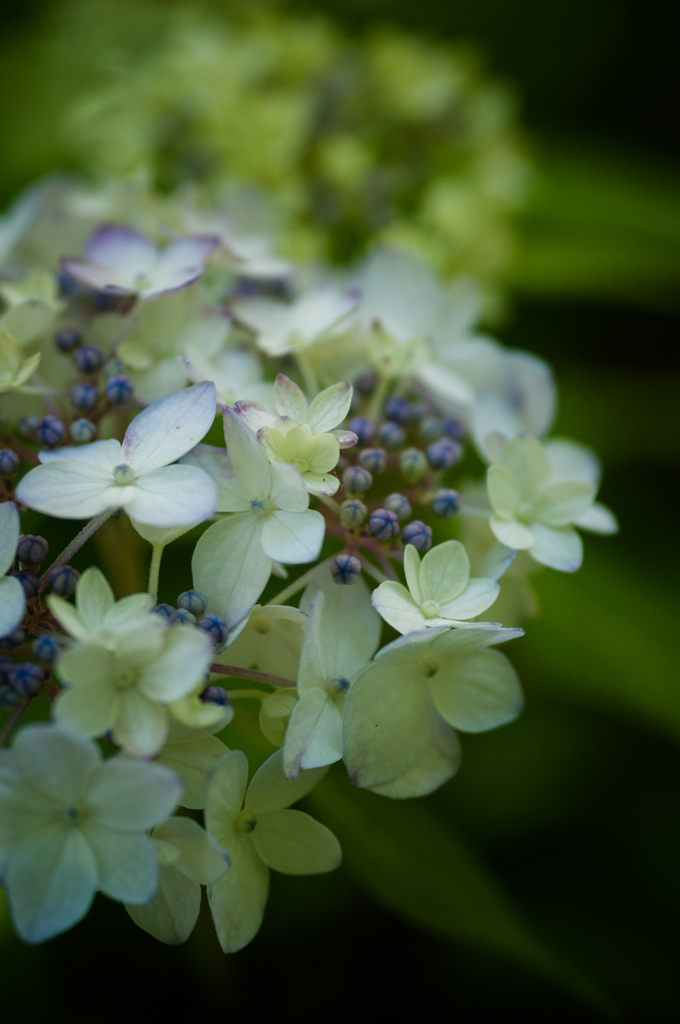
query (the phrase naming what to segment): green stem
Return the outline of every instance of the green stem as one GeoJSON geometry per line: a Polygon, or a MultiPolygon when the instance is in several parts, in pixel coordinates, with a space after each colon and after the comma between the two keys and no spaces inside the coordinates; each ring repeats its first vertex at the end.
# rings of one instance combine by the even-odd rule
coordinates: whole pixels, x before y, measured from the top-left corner
{"type": "Polygon", "coordinates": [[[377,419],[380,415],[386,394],[389,388],[391,382],[390,378],[381,375],[375,391],[370,401],[366,415],[368,419],[377,419]]]}
{"type": "Polygon", "coordinates": [[[217,663],[210,664],[210,672],[235,677],[248,679],[268,684],[279,688],[284,687],[292,687],[296,686],[296,681],[285,678],[235,666],[224,665],[217,663]]]}
{"type": "Polygon", "coordinates": [[[329,565],[336,556],[331,557],[320,563],[301,576],[268,602],[267,605],[279,605],[284,603],[290,597],[306,586],[316,572],[322,568],[329,565]]]}
{"type": "Polygon", "coordinates": [[[157,598],[159,581],[159,577],[161,561],[165,545],[155,542],[152,546],[152,555],[149,574],[148,588],[148,593],[157,598]]]}
{"type": "Polygon", "coordinates": [[[93,518],[92,518],[57,558],[43,575],[40,581],[39,591],[42,592],[49,582],[51,573],[56,569],[68,563],[72,557],[89,538],[113,513],[115,509],[108,509],[93,518]]]}

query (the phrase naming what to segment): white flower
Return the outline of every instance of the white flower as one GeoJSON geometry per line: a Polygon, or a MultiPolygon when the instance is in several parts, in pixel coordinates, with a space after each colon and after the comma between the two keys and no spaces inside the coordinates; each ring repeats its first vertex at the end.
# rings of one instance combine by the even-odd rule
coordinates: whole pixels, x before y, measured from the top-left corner
{"type": "Polygon", "coordinates": [[[230,635],[226,649],[212,660],[217,663],[256,669],[261,672],[293,680],[296,679],[306,620],[304,612],[299,609],[282,605],[255,605],[247,618],[243,620],[242,629],[236,629],[230,635]]]}
{"type": "Polygon", "coordinates": [[[404,554],[404,567],[408,588],[397,582],[385,581],[373,592],[372,603],[384,619],[402,634],[433,627],[457,625],[480,614],[493,604],[499,592],[499,585],[491,578],[470,579],[470,563],[464,547],[459,541],[448,541],[430,550],[421,562],[419,554],[413,545],[407,544],[404,554]]]}
{"type": "Polygon", "coordinates": [[[229,853],[231,865],[230,871],[207,891],[219,942],[224,952],[235,952],[249,943],[259,930],[267,900],[270,868],[285,874],[301,875],[327,872],[337,867],[341,859],[341,851],[336,838],[328,829],[303,812],[289,809],[291,804],[305,796],[322,777],[326,768],[301,773],[295,781],[285,780],[279,750],[259,768],[248,787],[248,764],[243,752],[233,751],[217,764],[209,780],[206,813],[207,829],[229,853]]]}
{"type": "Polygon", "coordinates": [[[283,750],[283,767],[288,779],[296,778],[301,771],[330,764],[342,758],[342,714],[348,691],[354,680],[374,655],[380,641],[381,621],[371,605],[369,590],[361,579],[351,587],[337,586],[333,581],[329,569],[323,569],[304,593],[304,606],[310,609],[297,678],[298,701],[293,708],[287,728],[283,750]]]}
{"type": "Polygon", "coordinates": [[[487,470],[487,486],[493,513],[490,520],[490,526],[498,540],[511,549],[528,550],[536,561],[562,571],[573,572],[581,566],[583,552],[582,542],[572,525],[582,525],[597,532],[616,532],[615,519],[603,505],[593,508],[597,467],[587,451],[570,442],[556,441],[544,446],[533,436],[515,437],[505,444],[497,461],[487,470]]]}
{"type": "Polygon", "coordinates": [[[103,764],[96,744],[48,724],[28,726],[18,733],[12,749],[0,756],[0,868],[17,932],[28,942],[38,943],[71,927],[86,914],[97,889],[116,900],[142,905],[153,899],[157,888],[158,865],[153,843],[145,833],[173,812],[181,791],[181,780],[166,768],[116,757],[103,764]]]}
{"type": "Polygon", "coordinates": [[[144,905],[125,904],[129,915],[138,926],[166,944],[175,945],[186,941],[194,927],[200,910],[201,895],[200,886],[216,883],[230,867],[229,856],[221,846],[192,819],[185,817],[173,817],[156,827],[150,835],[159,861],[158,892],[152,902],[144,905]]]}
{"type": "Polygon", "coordinates": [[[69,275],[86,286],[99,291],[125,295],[137,295],[145,299],[155,298],[186,287],[198,279],[203,273],[206,261],[219,243],[219,238],[212,236],[192,236],[175,240],[161,252],[151,239],[129,227],[117,225],[106,225],[97,230],[88,241],[85,251],[85,259],[66,257],[61,259],[61,266],[69,275]]]}
{"type": "Polygon", "coordinates": [[[226,451],[201,445],[182,461],[204,468],[218,484],[218,511],[238,513],[214,524],[202,535],[195,548],[192,564],[195,587],[207,596],[209,609],[225,617],[231,630],[248,613],[262,592],[270,575],[273,560],[294,564],[315,561],[321,549],[325,529],[323,515],[308,508],[309,496],[301,475],[292,465],[270,464],[256,438],[232,409],[224,409],[226,451]]]}
{"type": "Polygon", "coordinates": [[[228,706],[220,708],[222,715],[216,722],[202,728],[189,728],[174,719],[170,720],[168,738],[155,759],[157,763],[162,764],[174,771],[184,781],[184,788],[179,802],[181,806],[193,809],[202,809],[205,805],[205,792],[208,774],[213,765],[228,752],[228,747],[213,734],[228,724],[233,718],[233,708],[228,706]]]}
{"type": "Polygon", "coordinates": [[[110,439],[79,447],[68,447],[39,453],[42,465],[29,471],[16,488],[17,499],[29,507],[59,518],[89,518],[109,509],[124,508],[133,519],[150,526],[169,527],[193,524],[210,517],[214,512],[217,499],[215,484],[208,475],[193,466],[169,465],[198,443],[213,423],[216,404],[214,384],[204,383],[174,393],[145,408],[128,426],[123,443],[110,439]]]}
{"type": "Polygon", "coordinates": [[[5,575],[14,566],[20,531],[19,515],[13,502],[2,502],[0,506],[0,638],[6,636],[14,631],[22,620],[25,606],[25,597],[23,587],[17,578],[5,575]]]}
{"type": "Polygon", "coordinates": [[[257,333],[257,345],[269,355],[275,356],[306,349],[318,341],[338,333],[349,326],[351,316],[358,304],[358,295],[327,285],[313,290],[288,303],[272,299],[260,298],[237,300],[231,305],[236,318],[257,333]]]}
{"type": "Polygon", "coordinates": [[[48,607],[60,624],[75,640],[89,644],[100,644],[108,650],[115,650],[118,641],[139,629],[164,632],[163,620],[151,611],[154,604],[154,596],[145,592],[131,595],[116,602],[111,588],[100,569],[91,566],[83,573],[78,582],[75,595],[75,608],[70,602],[56,595],[50,595],[47,599],[48,607]]]}
{"type": "Polygon", "coordinates": [[[397,779],[419,763],[432,743],[437,725],[437,712],[450,727],[469,732],[485,731],[510,721],[521,712],[523,700],[517,674],[502,653],[486,648],[522,635],[524,631],[477,624],[455,628],[440,628],[411,633],[384,647],[354,683],[345,705],[344,728],[344,757],[352,780],[358,787],[376,787],[397,779]]]}
{"type": "Polygon", "coordinates": [[[480,456],[487,462],[495,461],[503,445],[508,440],[526,432],[539,438],[548,432],[555,418],[557,403],[556,387],[551,368],[540,358],[530,353],[514,350],[509,351],[494,343],[494,350],[488,352],[475,368],[471,368],[470,377],[478,387],[469,419],[471,435],[480,456]]]}
{"type": "Polygon", "coordinates": [[[211,660],[212,649],[208,635],[192,626],[180,626],[138,629],[118,637],[114,652],[98,645],[80,644],[63,652],[56,661],[59,677],[68,688],[58,695],[53,713],[60,724],[84,736],[93,737],[112,732],[115,741],[127,752],[136,756],[152,756],[160,751],[167,739],[172,705],[186,698],[200,687],[211,660]]]}

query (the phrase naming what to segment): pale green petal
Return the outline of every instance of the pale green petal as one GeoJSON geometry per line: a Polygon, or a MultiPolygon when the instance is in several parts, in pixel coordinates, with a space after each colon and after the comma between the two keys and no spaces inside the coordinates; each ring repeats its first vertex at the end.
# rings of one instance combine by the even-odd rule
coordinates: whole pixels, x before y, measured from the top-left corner
{"type": "Polygon", "coordinates": [[[419,572],[420,591],[424,600],[433,600],[441,605],[459,596],[466,587],[470,573],[469,559],[464,547],[460,542],[451,540],[436,546],[426,554],[422,561],[419,572]]]}
{"type": "Polygon", "coordinates": [[[156,762],[165,765],[181,777],[184,782],[184,791],[181,797],[181,806],[199,810],[205,806],[207,777],[208,773],[214,764],[228,752],[228,748],[215,736],[210,735],[182,741],[167,741],[156,762]]]}
{"type": "Polygon", "coordinates": [[[16,375],[14,385],[19,387],[29,380],[31,376],[35,373],[40,363],[42,354],[40,352],[35,354],[23,362],[16,375]]]}
{"type": "Polygon", "coordinates": [[[96,745],[46,723],[40,723],[25,727],[18,732],[12,748],[12,754],[23,779],[29,782],[43,793],[58,800],[78,802],[82,799],[95,774],[100,770],[101,758],[96,745]]]}
{"type": "Polygon", "coordinates": [[[610,535],[617,534],[619,527],[616,517],[612,511],[599,502],[596,502],[575,520],[573,524],[580,528],[597,534],[610,535]]]}
{"type": "Polygon", "coordinates": [[[295,810],[272,811],[262,816],[251,836],[253,845],[264,862],[270,868],[286,874],[303,875],[322,873],[333,870],[339,866],[342,854],[338,841],[330,830],[305,813],[295,810]]]}
{"type": "Polygon", "coordinates": [[[368,666],[349,691],[344,712],[344,756],[352,782],[362,788],[389,782],[406,771],[421,758],[431,739],[435,721],[435,709],[426,680],[427,665],[422,670],[415,664],[393,665],[381,658],[368,666]]]}
{"type": "Polygon", "coordinates": [[[320,512],[309,510],[294,512],[279,510],[275,512],[265,520],[262,530],[262,547],[266,555],[287,564],[300,564],[314,561],[320,553],[324,538],[325,522],[320,512]]]}
{"type": "Polygon", "coordinates": [[[307,415],[307,422],[314,434],[330,431],[339,426],[348,414],[352,399],[353,391],[351,383],[346,381],[334,385],[324,390],[312,400],[307,415]]]}
{"type": "Polygon", "coordinates": [[[218,448],[206,445],[199,445],[181,459],[182,463],[192,465],[202,469],[210,475],[217,485],[218,493],[217,512],[239,512],[248,510],[253,496],[246,486],[241,482],[236,474],[226,449],[218,448]]]}
{"type": "Polygon", "coordinates": [[[212,653],[210,641],[206,633],[191,626],[178,625],[169,630],[164,648],[161,654],[143,670],[138,679],[138,689],[150,699],[169,703],[187,695],[196,688],[210,665],[212,653]]]}
{"type": "Polygon", "coordinates": [[[300,652],[303,639],[303,631],[306,618],[299,610],[275,605],[262,607],[258,605],[253,610],[243,630],[223,653],[212,659],[217,663],[234,665],[248,668],[255,667],[260,671],[294,680],[297,675],[300,652]]]}
{"type": "Polygon", "coordinates": [[[432,739],[421,759],[406,772],[391,782],[373,787],[372,792],[394,799],[405,799],[427,795],[442,785],[456,773],[460,764],[461,752],[457,736],[454,730],[438,716],[432,739]]]}
{"type": "Polygon", "coordinates": [[[476,573],[477,577],[490,579],[496,581],[502,577],[514,560],[516,556],[516,551],[499,542],[489,550],[477,567],[476,573]]]}
{"type": "Polygon", "coordinates": [[[282,462],[272,466],[272,478],[271,499],[277,508],[292,512],[300,512],[306,510],[309,505],[309,496],[302,474],[293,466],[282,462]]]}
{"type": "Polygon", "coordinates": [[[340,482],[337,477],[327,473],[318,473],[306,472],[303,478],[308,492],[317,495],[331,497],[337,492],[340,486],[340,482]]]}
{"type": "Polygon", "coordinates": [[[248,944],[256,935],[261,925],[268,894],[269,880],[269,871],[254,848],[250,836],[240,835],[230,847],[231,868],[217,883],[208,889],[208,897],[219,943],[225,953],[236,952],[248,944]]]}
{"type": "Polygon", "coordinates": [[[361,577],[353,586],[337,586],[328,567],[322,567],[314,575],[304,592],[300,602],[300,609],[307,612],[315,594],[322,592],[325,598],[324,621],[322,632],[323,649],[329,678],[334,679],[342,678],[351,681],[373,656],[379,645],[382,626],[380,618],[371,603],[371,593],[361,577]]]}
{"type": "Polygon", "coordinates": [[[199,694],[195,692],[185,697],[173,702],[168,705],[171,718],[170,722],[175,722],[192,730],[197,730],[201,731],[207,728],[211,733],[216,732],[227,725],[234,718],[234,711],[232,707],[212,704],[201,701],[199,694]]]}
{"type": "Polygon", "coordinates": [[[200,911],[201,893],[199,885],[171,866],[159,868],[158,892],[153,902],[139,906],[126,904],[126,908],[131,918],[138,926],[158,940],[169,945],[175,945],[185,942],[194,928],[200,911]]]}
{"type": "Polygon", "coordinates": [[[338,439],[331,433],[316,434],[314,440],[315,444],[312,456],[308,460],[309,468],[309,472],[313,474],[325,474],[332,470],[337,464],[340,452],[338,439]]]}
{"type": "Polygon", "coordinates": [[[463,654],[467,655],[493,645],[506,642],[524,635],[524,630],[517,627],[509,628],[487,623],[466,623],[456,628],[434,631],[432,639],[428,647],[428,654],[441,661],[449,657],[457,658],[463,654]]]}
{"type": "Polygon", "coordinates": [[[83,823],[82,830],[95,856],[99,877],[98,888],[112,899],[135,904],[147,903],[155,896],[158,882],[158,863],[153,843],[146,834],[126,834],[102,827],[96,820],[90,819],[83,823]]]}
{"type": "Polygon", "coordinates": [[[266,426],[259,429],[257,433],[257,439],[266,457],[270,463],[285,463],[288,459],[288,448],[284,433],[273,427],[266,426]]]}
{"type": "MultiPolygon", "coordinates": [[[[297,679],[297,691],[301,696],[311,688],[317,688],[324,685],[328,677],[322,637],[322,628],[324,623],[325,597],[323,592],[319,592],[315,597],[310,608],[304,636],[297,679]]],[[[286,775],[290,774],[286,768],[286,775]]]]}
{"type": "MultiPolygon", "coordinates": [[[[208,778],[205,818],[207,830],[220,842],[225,842],[225,836],[230,836],[234,826],[234,822],[242,807],[248,780],[248,762],[242,751],[231,751],[213,766],[208,778]]],[[[232,851],[228,849],[230,856],[232,851]]]]}
{"type": "Polygon", "coordinates": [[[120,701],[119,692],[106,676],[93,675],[88,683],[61,691],[56,700],[54,707],[54,716],[60,726],[86,737],[97,737],[103,735],[114,727],[120,712],[120,701]]]}
{"type": "Polygon", "coordinates": [[[195,882],[202,885],[215,884],[229,868],[229,858],[222,846],[195,821],[187,817],[172,817],[157,827],[153,833],[153,837],[173,844],[180,849],[180,857],[173,862],[173,866],[195,882]]]}
{"type": "Polygon", "coordinates": [[[285,809],[308,794],[326,773],[327,767],[317,768],[302,772],[295,780],[286,780],[282,763],[282,752],[280,749],[264,762],[255,774],[248,788],[244,807],[259,816],[270,811],[285,809]]]}
{"type": "Polygon", "coordinates": [[[151,612],[154,602],[154,596],[145,592],[124,597],[113,605],[105,615],[102,624],[105,630],[113,632],[119,630],[123,630],[138,622],[151,612]]]}
{"type": "Polygon", "coordinates": [[[254,497],[267,497],[271,489],[271,469],[264,451],[255,436],[232,409],[228,408],[224,410],[224,426],[227,449],[233,469],[246,491],[254,497]]]}
{"type": "Polygon", "coordinates": [[[164,621],[158,616],[146,616],[135,625],[131,625],[127,630],[120,632],[115,643],[115,654],[120,666],[137,670],[145,666],[160,655],[164,647],[168,631],[164,621]]]}
{"type": "Polygon", "coordinates": [[[406,588],[394,581],[386,581],[373,591],[371,599],[374,607],[386,622],[401,633],[405,634],[426,628],[427,621],[406,588]]]}
{"type": "Polygon", "coordinates": [[[514,519],[505,520],[493,515],[488,522],[497,539],[506,546],[518,550],[530,549],[534,542],[533,532],[525,525],[514,519]]]}
{"type": "Polygon", "coordinates": [[[498,460],[500,465],[510,472],[518,489],[520,501],[532,504],[548,483],[551,472],[550,462],[544,448],[538,440],[531,436],[522,436],[511,439],[503,448],[498,460]]]}
{"type": "Polygon", "coordinates": [[[158,753],[164,744],[167,737],[169,712],[166,708],[150,700],[133,686],[120,692],[119,712],[113,730],[114,740],[129,754],[139,757],[150,757],[158,753]]]}
{"type": "Polygon", "coordinates": [[[534,539],[534,543],[530,551],[531,556],[540,563],[561,571],[573,572],[579,569],[582,563],[583,555],[583,545],[579,535],[572,527],[551,527],[535,522],[530,526],[534,539]]]}
{"type": "Polygon", "coordinates": [[[404,552],[404,569],[408,588],[412,596],[418,607],[422,604],[424,599],[420,587],[420,567],[421,563],[419,554],[413,545],[407,545],[404,552]]]}
{"type": "Polygon", "coordinates": [[[520,503],[519,488],[514,477],[508,469],[496,463],[487,470],[487,485],[490,502],[496,514],[510,520],[516,513],[520,503]]]}
{"type": "Polygon", "coordinates": [[[114,594],[103,573],[97,567],[90,567],[81,576],[76,589],[75,603],[84,625],[89,631],[95,629],[102,624],[105,615],[114,605],[114,594]]]}
{"type": "Polygon", "coordinates": [[[210,526],[197,542],[192,560],[194,586],[207,597],[208,610],[224,616],[231,628],[241,621],[257,600],[269,579],[271,568],[271,559],[263,552],[261,543],[263,520],[250,513],[242,513],[220,521],[210,526]]]}
{"type": "Polygon", "coordinates": [[[592,485],[585,483],[561,482],[549,486],[540,496],[534,507],[534,516],[544,525],[556,527],[564,526],[572,522],[580,515],[584,513],[593,502],[595,494],[595,489],[592,485]]]}
{"type": "Polygon", "coordinates": [[[14,564],[16,557],[16,551],[20,534],[20,521],[17,509],[13,502],[0,502],[0,576],[4,576],[14,564]]]}
{"type": "Polygon", "coordinates": [[[56,595],[50,594],[47,598],[47,604],[49,609],[63,628],[67,632],[74,638],[82,640],[90,637],[90,632],[85,626],[79,612],[70,602],[56,595]]]}
{"type": "Polygon", "coordinates": [[[468,732],[478,732],[488,730],[511,721],[519,715],[523,706],[523,696],[517,675],[507,658],[498,651],[486,650],[442,665],[440,669],[429,681],[432,695],[438,710],[446,722],[458,729],[468,732]]]}
{"type": "Polygon", "coordinates": [[[182,789],[181,779],[163,766],[118,757],[109,760],[101,767],[87,795],[87,805],[98,824],[105,828],[121,832],[133,833],[147,830],[157,825],[171,814],[175,808],[182,789]]]}
{"type": "Polygon", "coordinates": [[[281,747],[284,742],[288,719],[297,701],[297,689],[287,688],[268,695],[262,702],[259,718],[259,725],[266,738],[275,746],[281,747]]]}
{"type": "Polygon", "coordinates": [[[475,578],[470,580],[462,594],[453,600],[441,606],[439,613],[440,617],[453,620],[461,620],[471,619],[483,612],[493,604],[499,593],[500,589],[499,584],[490,579],[475,578]]]}
{"type": "Polygon", "coordinates": [[[16,630],[22,619],[25,607],[25,596],[23,588],[19,580],[15,577],[8,576],[0,579],[0,638],[16,630]]]}
{"type": "Polygon", "coordinates": [[[335,703],[326,691],[316,686],[302,693],[291,714],[286,732],[283,750],[283,768],[288,779],[296,779],[301,771],[326,766],[342,758],[342,715],[335,703]]]}
{"type": "Polygon", "coordinates": [[[152,544],[161,544],[165,546],[171,543],[186,533],[200,522],[178,527],[157,527],[145,525],[140,523],[131,516],[130,520],[133,527],[140,536],[152,544]]]}
{"type": "Polygon", "coordinates": [[[599,459],[589,448],[577,442],[561,438],[546,441],[544,447],[549,460],[551,468],[551,483],[566,481],[572,482],[577,481],[587,483],[597,487],[600,481],[601,471],[599,459]]]}
{"type": "Polygon", "coordinates": [[[279,374],[276,379],[275,390],[275,402],[277,411],[280,416],[288,416],[302,423],[307,422],[307,401],[301,389],[284,374],[279,374]]]}

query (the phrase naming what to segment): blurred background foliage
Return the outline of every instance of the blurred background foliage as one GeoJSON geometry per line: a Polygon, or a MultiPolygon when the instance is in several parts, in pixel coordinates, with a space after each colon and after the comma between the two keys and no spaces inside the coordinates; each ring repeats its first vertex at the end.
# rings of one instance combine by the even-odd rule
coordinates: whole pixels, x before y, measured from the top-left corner
{"type": "MultiPolygon", "coordinates": [[[[463,769],[444,789],[417,803],[396,803],[351,790],[335,770],[312,796],[315,813],[338,833],[346,858],[340,873],[310,880],[276,876],[264,930],[250,948],[231,958],[222,957],[204,917],[186,947],[169,951],[130,926],[122,908],[103,899],[78,929],[34,951],[2,932],[6,1011],[92,1012],[119,1015],[121,984],[137,1010],[276,1014],[301,1001],[314,1013],[353,1012],[379,998],[383,1009],[434,1013],[438,1003],[473,1020],[511,1009],[530,1020],[678,1020],[677,921],[680,905],[680,687],[677,666],[677,500],[673,486],[680,459],[678,333],[680,306],[680,190],[674,38],[662,0],[515,0],[420,0],[299,0],[277,5],[30,0],[6,6],[0,56],[3,108],[0,195],[4,205],[34,178],[59,168],[97,176],[135,171],[142,152],[148,179],[163,190],[190,182],[218,192],[224,175],[253,177],[276,193],[298,254],[353,258],[376,235],[426,250],[443,270],[475,269],[486,277],[490,318],[503,341],[537,352],[554,365],[562,394],[557,432],[591,443],[605,461],[603,499],[621,518],[617,539],[587,539],[584,567],[574,578],[545,570],[532,579],[541,611],[512,655],[527,692],[527,708],[517,724],[465,739],[463,769]],[[208,131],[179,116],[188,78],[159,75],[169,39],[180,48],[205,25],[222,27],[196,59],[220,85],[221,112],[208,131]],[[351,100],[310,135],[307,77],[351,100]],[[374,109],[366,81],[379,65],[387,75],[383,105],[374,109]],[[408,101],[420,74],[430,85],[414,118],[408,101]],[[251,58],[243,40],[253,30],[269,41],[251,58]],[[234,65],[209,58],[222,34],[234,65]],[[487,105],[486,134],[469,130],[483,100],[487,105]],[[241,123],[242,134],[215,147],[223,128],[241,123]],[[431,205],[436,181],[450,188],[447,203],[431,205]],[[150,131],[149,111],[163,109],[162,131],[150,131]],[[277,73],[249,78],[260,59],[277,73]],[[287,36],[276,18],[303,19],[287,36]],[[74,992],[73,968],[88,984],[74,992]],[[483,192],[483,222],[472,216],[483,192]],[[274,150],[258,151],[258,137],[268,139],[274,150]]],[[[81,564],[111,564],[131,536],[123,531],[80,553],[81,564]]],[[[167,600],[189,585],[187,546],[163,566],[167,600]]],[[[260,758],[255,723],[245,714],[238,725],[242,749],[260,758]]]]}

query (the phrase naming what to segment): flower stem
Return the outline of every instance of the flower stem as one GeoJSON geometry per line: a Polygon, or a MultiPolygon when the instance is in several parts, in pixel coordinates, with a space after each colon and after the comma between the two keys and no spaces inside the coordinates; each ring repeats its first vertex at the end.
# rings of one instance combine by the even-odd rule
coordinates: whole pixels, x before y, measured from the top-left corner
{"type": "Polygon", "coordinates": [[[390,385],[390,378],[381,375],[376,389],[371,398],[366,415],[368,419],[377,419],[380,415],[386,394],[390,385]]]}
{"type": "Polygon", "coordinates": [[[0,748],[5,746],[10,738],[13,732],[33,698],[29,697],[22,705],[14,710],[0,733],[0,748]]]}
{"type": "Polygon", "coordinates": [[[326,566],[330,565],[335,556],[332,556],[314,567],[294,581],[286,588],[268,602],[267,605],[277,605],[282,604],[290,597],[305,587],[316,572],[326,566]]]}
{"type": "Polygon", "coordinates": [[[161,561],[165,545],[158,543],[152,543],[152,554],[150,566],[148,586],[148,593],[157,598],[159,581],[159,577],[161,561]]]}
{"type": "Polygon", "coordinates": [[[108,509],[92,518],[57,558],[48,569],[41,578],[40,583],[39,592],[43,591],[49,582],[51,574],[54,570],[68,563],[72,557],[92,535],[113,513],[115,509],[108,509]]]}
{"type": "Polygon", "coordinates": [[[210,672],[236,677],[248,679],[268,684],[279,688],[284,687],[295,687],[297,681],[235,666],[224,665],[217,663],[213,663],[210,667],[210,672]]]}

